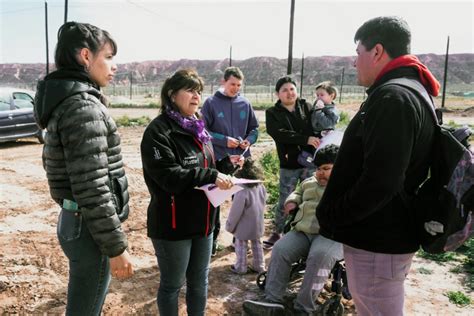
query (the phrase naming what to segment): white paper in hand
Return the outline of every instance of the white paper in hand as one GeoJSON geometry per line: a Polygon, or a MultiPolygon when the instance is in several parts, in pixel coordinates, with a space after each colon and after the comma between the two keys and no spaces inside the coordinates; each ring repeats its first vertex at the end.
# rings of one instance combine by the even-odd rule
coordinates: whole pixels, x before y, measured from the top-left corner
{"type": "Polygon", "coordinates": [[[325,136],[321,138],[321,140],[320,144],[316,150],[316,152],[328,145],[333,144],[340,146],[339,145],[341,144],[344,133],[341,131],[333,130],[328,132],[325,136]]]}
{"type": "Polygon", "coordinates": [[[259,180],[254,180],[238,178],[234,178],[232,179],[234,186],[227,190],[222,190],[218,188],[215,184],[209,184],[195,188],[204,191],[207,197],[214,207],[218,207],[221,204],[226,200],[231,198],[233,194],[234,194],[242,190],[243,188],[237,184],[254,183],[258,183],[263,181],[259,180]]]}

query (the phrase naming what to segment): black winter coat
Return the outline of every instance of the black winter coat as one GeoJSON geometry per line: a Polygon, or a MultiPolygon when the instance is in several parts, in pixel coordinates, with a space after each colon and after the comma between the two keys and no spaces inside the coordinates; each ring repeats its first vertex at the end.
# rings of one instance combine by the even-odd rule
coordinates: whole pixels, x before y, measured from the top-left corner
{"type": "Polygon", "coordinates": [[[218,172],[215,167],[212,143],[202,144],[192,135],[183,129],[165,114],[161,114],[151,122],[145,130],[141,144],[141,154],[145,181],[151,196],[151,200],[148,207],[147,220],[148,237],[169,240],[182,240],[197,237],[208,236],[213,230],[215,215],[215,209],[209,201],[203,191],[194,188],[211,183],[215,183],[218,172]]]}
{"type": "Polygon", "coordinates": [[[311,115],[311,105],[303,99],[297,99],[297,103],[294,112],[289,112],[279,101],[272,107],[266,110],[266,127],[268,134],[272,137],[275,142],[280,163],[280,168],[289,169],[294,169],[305,168],[297,162],[297,158],[302,149],[310,152],[315,151],[313,147],[307,145],[308,138],[313,135],[310,119],[311,115]]]}
{"type": "Polygon", "coordinates": [[[90,83],[71,79],[47,79],[39,82],[35,99],[35,117],[39,126],[47,129],[43,151],[43,165],[45,169],[52,198],[60,205],[65,198],[77,202],[84,220],[93,238],[103,254],[112,257],[120,255],[127,247],[127,240],[120,223],[128,217],[128,186],[121,155],[120,138],[115,124],[101,100],[101,92],[90,83]]]}
{"type": "Polygon", "coordinates": [[[403,87],[395,85],[388,85],[374,91],[377,86],[393,78],[406,77],[418,80],[416,72],[411,68],[399,68],[389,72],[368,90],[369,100],[363,104],[346,129],[338,155],[328,184],[322,199],[317,208],[317,216],[321,226],[320,233],[324,236],[356,248],[378,253],[401,254],[418,251],[419,245],[416,229],[415,217],[406,200],[404,193],[413,194],[426,177],[428,171],[434,135],[434,120],[423,100],[403,87]]]}

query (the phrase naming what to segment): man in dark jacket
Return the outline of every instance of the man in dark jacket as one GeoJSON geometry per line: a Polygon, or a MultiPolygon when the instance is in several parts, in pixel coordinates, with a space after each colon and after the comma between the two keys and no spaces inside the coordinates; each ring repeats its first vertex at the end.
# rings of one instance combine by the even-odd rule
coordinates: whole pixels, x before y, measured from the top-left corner
{"type": "Polygon", "coordinates": [[[284,76],[279,79],[275,86],[275,90],[278,100],[274,106],[266,109],[266,127],[268,134],[272,137],[275,142],[280,164],[279,197],[279,202],[275,209],[275,226],[274,231],[268,240],[264,241],[264,247],[268,249],[272,247],[275,242],[279,240],[285,224],[284,203],[289,194],[294,191],[298,183],[311,176],[315,172],[315,167],[306,167],[298,163],[298,155],[303,150],[311,153],[318,146],[320,142],[319,138],[313,136],[312,132],[310,119],[311,115],[311,105],[303,99],[299,99],[295,82],[290,76],[284,76]]]}
{"type": "Polygon", "coordinates": [[[439,84],[428,69],[414,56],[409,54],[411,37],[409,27],[405,21],[396,17],[378,17],[368,21],[359,28],[355,36],[357,56],[354,64],[357,69],[359,84],[368,88],[368,97],[347,128],[331,177],[322,200],[317,208],[317,214],[321,227],[321,235],[344,243],[344,255],[349,277],[348,283],[359,315],[402,315],[404,302],[404,281],[410,267],[413,255],[419,247],[415,225],[415,216],[407,204],[405,197],[414,193],[426,177],[429,166],[435,123],[422,99],[407,88],[393,84],[378,87],[391,79],[405,77],[419,81],[431,95],[436,96],[439,91],[439,84]]]}

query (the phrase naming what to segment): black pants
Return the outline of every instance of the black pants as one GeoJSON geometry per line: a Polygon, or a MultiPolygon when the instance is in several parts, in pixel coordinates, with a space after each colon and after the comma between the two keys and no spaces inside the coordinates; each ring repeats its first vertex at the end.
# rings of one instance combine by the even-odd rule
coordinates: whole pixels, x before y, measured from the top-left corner
{"type": "Polygon", "coordinates": [[[214,227],[213,234],[213,241],[216,242],[219,234],[221,225],[220,220],[220,206],[218,206],[215,211],[216,216],[215,217],[214,227]]]}

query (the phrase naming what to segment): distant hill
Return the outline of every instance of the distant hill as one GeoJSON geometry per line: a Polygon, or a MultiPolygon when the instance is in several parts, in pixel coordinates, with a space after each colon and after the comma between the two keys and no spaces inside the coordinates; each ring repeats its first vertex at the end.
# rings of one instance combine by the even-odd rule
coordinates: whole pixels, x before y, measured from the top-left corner
{"type": "MultiPolygon", "coordinates": [[[[178,69],[188,67],[195,68],[204,79],[207,85],[211,84],[218,85],[224,70],[229,64],[229,60],[193,60],[184,59],[175,61],[149,61],[119,64],[115,82],[128,85],[131,71],[134,84],[155,85],[162,82],[168,76],[178,69]]],[[[320,57],[306,57],[304,61],[304,85],[312,85],[324,80],[331,80],[339,84],[343,67],[344,69],[344,83],[348,85],[356,85],[356,72],[353,66],[354,57],[324,56],[320,57]]],[[[244,73],[246,85],[273,85],[279,76],[286,75],[287,59],[280,59],[272,57],[255,57],[244,60],[233,60],[233,65],[241,68],[244,73]]],[[[0,64],[0,85],[34,86],[37,81],[45,75],[45,64],[20,64],[0,64]]],[[[448,84],[455,84],[462,83],[467,84],[473,83],[474,63],[474,54],[454,54],[449,56],[448,84]]],[[[444,55],[429,54],[417,55],[423,63],[431,70],[438,79],[442,81],[444,70],[444,55]]],[[[301,59],[293,59],[294,78],[299,81],[301,74],[301,59]]],[[[55,66],[51,65],[50,70],[55,66]]]]}

